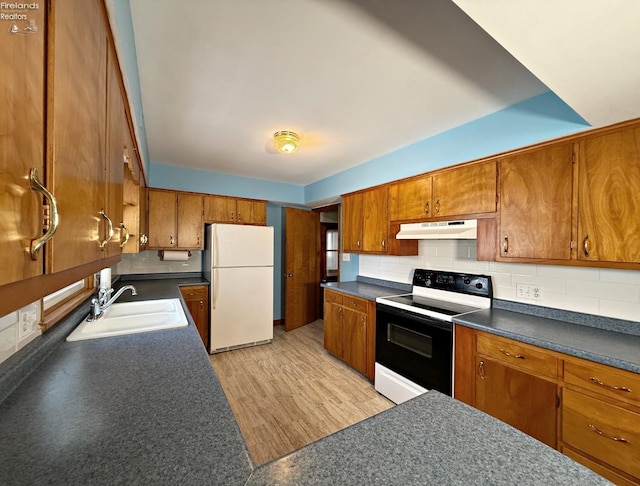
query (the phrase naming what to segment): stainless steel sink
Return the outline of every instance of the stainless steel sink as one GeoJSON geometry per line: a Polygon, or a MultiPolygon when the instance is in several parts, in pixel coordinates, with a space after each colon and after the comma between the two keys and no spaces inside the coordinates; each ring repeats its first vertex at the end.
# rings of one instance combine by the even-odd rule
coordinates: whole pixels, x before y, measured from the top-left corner
{"type": "Polygon", "coordinates": [[[187,326],[188,321],[180,303],[179,299],[156,300],[120,303],[113,304],[105,310],[101,318],[90,322],[84,321],[67,337],[66,341],[75,341],[109,337],[153,331],[187,326]]]}

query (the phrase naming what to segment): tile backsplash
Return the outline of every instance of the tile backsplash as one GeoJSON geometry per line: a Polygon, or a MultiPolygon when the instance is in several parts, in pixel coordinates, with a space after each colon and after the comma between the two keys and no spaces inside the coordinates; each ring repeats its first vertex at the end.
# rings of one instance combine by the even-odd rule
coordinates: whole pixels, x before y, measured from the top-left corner
{"type": "Polygon", "coordinates": [[[476,261],[476,240],[420,240],[419,245],[419,256],[397,257],[360,254],[359,261],[359,275],[410,284],[414,268],[420,268],[484,274],[492,276],[495,298],[640,322],[640,271],[563,266],[476,261]],[[518,297],[516,289],[517,284],[531,285],[541,289],[541,295],[539,300],[518,297]]]}
{"type": "Polygon", "coordinates": [[[165,261],[161,259],[157,250],[148,250],[135,254],[123,254],[120,262],[113,267],[113,273],[117,275],[143,274],[154,273],[170,273],[193,272],[202,272],[202,251],[191,251],[192,255],[185,261],[165,261]]]}

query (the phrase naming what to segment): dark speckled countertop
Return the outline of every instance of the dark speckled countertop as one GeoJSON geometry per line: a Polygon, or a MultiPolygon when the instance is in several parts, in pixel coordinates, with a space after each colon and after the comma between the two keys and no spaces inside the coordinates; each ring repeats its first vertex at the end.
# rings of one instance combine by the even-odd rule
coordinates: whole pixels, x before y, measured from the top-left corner
{"type": "MultiPolygon", "coordinates": [[[[565,485],[608,484],[605,480],[557,452],[514,429],[451,398],[432,391],[318,441],[276,461],[254,468],[238,427],[191,318],[185,328],[69,343],[63,340],[88,312],[86,304],[35,343],[0,365],[0,463],[0,481],[3,485],[44,484],[76,485],[123,484],[212,485],[411,484],[561,484],[565,485]],[[7,379],[17,370],[24,377],[7,379]],[[36,361],[31,357],[36,354],[44,356],[36,361]]],[[[139,296],[126,295],[122,300],[142,300],[179,297],[178,285],[205,283],[201,278],[175,277],[134,281],[139,296]]],[[[372,288],[363,287],[369,296],[372,288]]]]}

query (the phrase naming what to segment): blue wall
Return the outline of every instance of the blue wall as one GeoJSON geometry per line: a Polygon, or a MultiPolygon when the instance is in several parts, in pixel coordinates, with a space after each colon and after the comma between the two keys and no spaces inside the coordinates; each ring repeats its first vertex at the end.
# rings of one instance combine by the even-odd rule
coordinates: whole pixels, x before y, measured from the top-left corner
{"type": "Polygon", "coordinates": [[[127,86],[131,104],[136,117],[137,125],[137,130],[141,137],[139,141],[140,145],[139,149],[143,156],[145,163],[144,169],[146,174],[149,175],[149,157],[144,120],[138,68],[134,34],[129,0],[115,0],[112,2],[114,9],[118,31],[120,35],[121,57],[120,62],[124,64],[123,68],[126,72],[126,76],[129,82],[127,86]]]}
{"type": "Polygon", "coordinates": [[[269,203],[267,206],[267,226],[274,226],[274,294],[273,299],[274,311],[273,320],[283,319],[283,306],[284,308],[283,293],[283,239],[284,234],[283,227],[283,215],[282,207],[269,203]]]}
{"type": "Polygon", "coordinates": [[[553,93],[549,91],[494,113],[449,130],[388,154],[383,155],[370,161],[306,186],[304,199],[307,204],[342,194],[463,162],[469,161],[580,131],[589,128],[589,124],[553,93]]]}

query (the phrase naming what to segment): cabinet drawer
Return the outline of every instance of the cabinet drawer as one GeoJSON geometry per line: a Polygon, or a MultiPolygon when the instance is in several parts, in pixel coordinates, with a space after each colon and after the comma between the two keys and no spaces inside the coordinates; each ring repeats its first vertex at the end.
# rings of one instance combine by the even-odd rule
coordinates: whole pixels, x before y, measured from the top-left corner
{"type": "Polygon", "coordinates": [[[631,411],[568,389],[563,389],[563,403],[562,440],[568,445],[586,453],[636,477],[640,477],[640,414],[631,411]]]}
{"type": "Polygon", "coordinates": [[[557,360],[556,356],[540,348],[513,340],[483,333],[478,333],[477,340],[477,352],[484,355],[491,357],[501,362],[510,364],[519,368],[526,370],[555,379],[557,375],[557,360]]]}
{"type": "Polygon", "coordinates": [[[564,381],[568,383],[592,390],[607,396],[637,405],[640,405],[640,375],[630,372],[613,368],[609,366],[583,360],[575,360],[565,360],[564,367],[564,381]]]}
{"type": "Polygon", "coordinates": [[[637,482],[633,482],[620,474],[606,467],[595,461],[594,461],[567,447],[565,447],[560,451],[564,454],[575,461],[587,467],[615,484],[622,486],[632,486],[637,485],[637,482]]]}
{"type": "Polygon", "coordinates": [[[325,289],[324,297],[326,303],[331,303],[342,304],[343,302],[343,295],[342,293],[329,290],[325,289]]]}
{"type": "Polygon", "coordinates": [[[343,298],[343,305],[348,308],[359,312],[366,313],[367,309],[367,301],[359,298],[347,296],[345,295],[343,298]]]}
{"type": "Polygon", "coordinates": [[[207,286],[182,286],[180,290],[185,300],[199,300],[207,298],[208,290],[207,286]]]}

